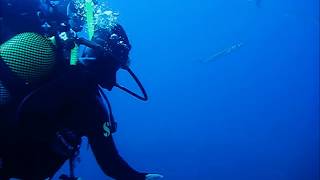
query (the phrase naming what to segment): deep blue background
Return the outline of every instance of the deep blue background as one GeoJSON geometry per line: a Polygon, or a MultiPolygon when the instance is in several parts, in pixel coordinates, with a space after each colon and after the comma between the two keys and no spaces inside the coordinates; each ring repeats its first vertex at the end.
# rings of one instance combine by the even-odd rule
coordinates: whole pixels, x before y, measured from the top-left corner
{"type": "MultiPolygon", "coordinates": [[[[133,46],[131,55],[133,68],[149,92],[150,99],[147,103],[141,102],[115,89],[109,94],[119,126],[118,132],[114,135],[121,154],[132,166],[141,171],[162,173],[167,180],[319,180],[319,20],[319,0],[262,0],[262,8],[256,7],[254,2],[246,0],[194,0],[164,0],[160,1],[144,0],[138,1],[110,0],[110,7],[120,12],[120,21],[125,28],[133,46]],[[223,57],[218,58],[208,63],[199,62],[237,43],[243,43],[244,46],[223,57]]],[[[81,158],[82,162],[76,167],[77,174],[85,180],[105,178],[84,142],[81,158]]],[[[118,81],[135,88],[130,78],[120,72],[118,81]]],[[[66,170],[66,165],[59,174],[66,170]]]]}

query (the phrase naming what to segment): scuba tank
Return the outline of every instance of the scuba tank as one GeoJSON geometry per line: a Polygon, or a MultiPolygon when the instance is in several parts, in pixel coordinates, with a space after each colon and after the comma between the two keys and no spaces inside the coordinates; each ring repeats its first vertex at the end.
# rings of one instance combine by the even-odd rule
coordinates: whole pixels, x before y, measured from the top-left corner
{"type": "Polygon", "coordinates": [[[57,64],[56,59],[57,58],[56,49],[51,41],[40,35],[35,33],[23,33],[17,35],[10,39],[0,46],[0,88],[0,107],[5,105],[18,96],[19,97],[43,83],[50,78],[57,64]]]}

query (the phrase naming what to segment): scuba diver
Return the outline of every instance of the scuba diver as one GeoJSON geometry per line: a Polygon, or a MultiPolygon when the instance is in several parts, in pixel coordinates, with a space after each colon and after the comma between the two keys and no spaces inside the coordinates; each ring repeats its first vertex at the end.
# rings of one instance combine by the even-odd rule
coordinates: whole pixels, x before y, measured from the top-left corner
{"type": "Polygon", "coordinates": [[[0,29],[1,44],[0,49],[0,145],[0,179],[6,180],[12,178],[18,178],[26,180],[32,180],[51,179],[62,165],[69,159],[71,168],[70,176],[60,176],[64,180],[76,179],[73,170],[74,160],[79,151],[82,136],[87,138],[98,164],[106,175],[118,180],[154,180],[164,178],[159,174],[145,173],[134,170],[119,154],[114,143],[112,134],[116,131],[117,125],[112,114],[111,106],[105,94],[104,89],[112,90],[113,87],[117,87],[142,100],[148,100],[147,95],[141,83],[129,67],[129,54],[131,47],[127,36],[122,26],[116,23],[111,28],[95,30],[92,39],[78,38],[68,15],[61,12],[70,7],[70,2],[63,0],[59,1],[29,0],[26,7],[20,0],[1,0],[0,29]],[[143,95],[141,96],[118,84],[116,80],[116,74],[119,69],[127,70],[139,86],[143,95]],[[78,45],[85,45],[86,47],[81,58],[75,63],[71,63],[71,58],[72,49],[78,45]]]}

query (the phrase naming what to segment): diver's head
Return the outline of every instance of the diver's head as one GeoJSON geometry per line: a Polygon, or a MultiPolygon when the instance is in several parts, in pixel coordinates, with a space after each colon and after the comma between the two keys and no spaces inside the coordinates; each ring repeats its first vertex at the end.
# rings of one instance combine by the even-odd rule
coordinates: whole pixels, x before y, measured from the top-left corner
{"type": "Polygon", "coordinates": [[[99,85],[106,89],[111,90],[115,86],[122,90],[139,99],[145,101],[149,100],[147,94],[142,84],[133,72],[129,67],[129,54],[131,47],[127,36],[123,28],[118,23],[109,29],[101,29],[96,31],[93,37],[93,41],[98,45],[97,49],[87,49],[84,53],[84,57],[82,62],[87,66],[88,71],[93,74],[99,85]],[[121,68],[126,70],[132,77],[139,87],[143,96],[139,95],[123,86],[119,85],[116,80],[116,72],[121,68]]]}
{"type": "Polygon", "coordinates": [[[93,37],[92,41],[100,45],[103,49],[102,51],[100,50],[87,48],[84,52],[83,58],[82,62],[90,73],[94,75],[94,77],[99,85],[109,90],[111,90],[116,84],[116,75],[117,71],[121,68],[126,68],[129,63],[129,54],[131,47],[127,36],[124,30],[121,25],[117,24],[109,29],[101,29],[96,31],[93,37]]]}
{"type": "Polygon", "coordinates": [[[39,0],[39,10],[37,13],[42,25],[43,31],[49,36],[55,35],[55,33],[60,32],[64,32],[69,30],[69,24],[68,20],[69,20],[67,13],[67,8],[71,1],[73,0],[39,0]]]}
{"type": "Polygon", "coordinates": [[[112,61],[114,61],[118,66],[123,67],[127,66],[129,63],[129,53],[131,49],[131,46],[128,38],[126,33],[121,25],[117,24],[108,29],[100,29],[96,31],[93,37],[93,41],[94,41],[105,49],[105,53],[100,55],[107,55],[111,56],[112,61]]]}
{"type": "Polygon", "coordinates": [[[39,0],[39,7],[44,16],[45,16],[49,19],[67,19],[67,8],[69,3],[73,1],[71,0],[39,0]]]}

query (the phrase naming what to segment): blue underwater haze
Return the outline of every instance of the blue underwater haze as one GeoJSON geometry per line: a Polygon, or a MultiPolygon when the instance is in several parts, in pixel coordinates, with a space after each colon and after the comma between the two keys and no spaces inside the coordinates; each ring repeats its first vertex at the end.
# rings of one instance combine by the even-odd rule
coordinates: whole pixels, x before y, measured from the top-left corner
{"type": "MultiPolygon", "coordinates": [[[[196,1],[188,0],[182,1],[172,0],[152,1],[148,0],[134,1],[120,1],[110,0],[109,4],[112,9],[120,12],[120,22],[125,28],[133,47],[131,54],[131,65],[149,93],[150,98],[149,102],[142,102],[117,89],[108,92],[119,128],[114,136],[120,153],[136,170],[163,174],[167,180],[319,180],[319,43],[319,0],[265,0],[259,1],[251,0],[202,0],[196,1]]],[[[96,163],[84,139],[81,151],[81,162],[76,165],[76,175],[85,179],[107,179],[96,163]]],[[[125,72],[119,72],[119,80],[122,84],[138,90],[133,82],[125,72]]],[[[68,173],[67,164],[56,174],[68,173]]]]}

